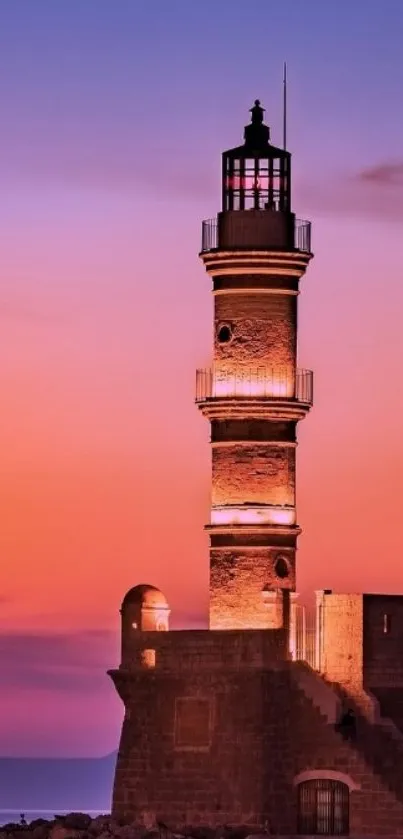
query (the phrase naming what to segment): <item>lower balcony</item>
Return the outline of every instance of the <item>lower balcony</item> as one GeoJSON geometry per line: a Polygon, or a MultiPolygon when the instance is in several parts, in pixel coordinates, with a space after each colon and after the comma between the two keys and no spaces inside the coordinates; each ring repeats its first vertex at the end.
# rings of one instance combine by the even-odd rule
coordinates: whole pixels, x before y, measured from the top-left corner
{"type": "Polygon", "coordinates": [[[297,370],[295,376],[291,376],[285,369],[262,367],[242,369],[232,373],[212,367],[196,370],[196,404],[217,399],[261,399],[273,401],[289,401],[303,404],[309,406],[313,405],[313,374],[311,370],[301,369],[297,370]]]}

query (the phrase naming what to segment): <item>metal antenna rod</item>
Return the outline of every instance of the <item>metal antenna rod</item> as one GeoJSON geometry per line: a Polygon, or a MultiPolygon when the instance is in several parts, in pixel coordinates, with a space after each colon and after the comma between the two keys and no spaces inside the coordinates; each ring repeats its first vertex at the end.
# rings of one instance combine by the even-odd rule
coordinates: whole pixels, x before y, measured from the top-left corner
{"type": "Polygon", "coordinates": [[[283,71],[283,147],[286,151],[287,135],[287,67],[286,62],[284,62],[283,71]]]}

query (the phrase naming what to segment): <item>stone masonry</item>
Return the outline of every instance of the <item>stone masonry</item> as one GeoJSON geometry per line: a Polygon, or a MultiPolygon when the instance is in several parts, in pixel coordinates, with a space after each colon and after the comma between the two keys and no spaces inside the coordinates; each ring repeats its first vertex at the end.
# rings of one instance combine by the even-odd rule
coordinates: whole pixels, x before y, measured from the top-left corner
{"type": "Polygon", "coordinates": [[[284,631],[251,630],[231,631],[189,630],[164,633],[144,631],[132,636],[132,642],[119,669],[110,673],[126,708],[116,773],[113,812],[114,818],[140,822],[146,818],[156,819],[175,829],[185,825],[249,824],[251,829],[268,824],[275,835],[294,835],[297,831],[297,785],[300,778],[313,775],[347,779],[350,789],[350,829],[353,836],[403,836],[403,782],[397,765],[392,777],[387,763],[403,757],[403,752],[384,732],[374,755],[364,740],[354,743],[346,742],[299,687],[295,664],[287,660],[287,638],[284,631]],[[153,650],[155,654],[150,667],[142,653],[153,650]]]}

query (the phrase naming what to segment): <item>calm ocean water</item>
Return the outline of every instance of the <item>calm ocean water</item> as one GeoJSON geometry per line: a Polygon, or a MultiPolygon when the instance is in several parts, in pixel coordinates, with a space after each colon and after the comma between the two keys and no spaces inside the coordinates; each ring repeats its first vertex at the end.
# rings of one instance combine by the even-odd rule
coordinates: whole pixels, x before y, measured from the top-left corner
{"type": "Polygon", "coordinates": [[[71,808],[68,810],[60,809],[56,808],[52,810],[31,810],[29,811],[22,808],[18,811],[12,810],[0,810],[0,826],[10,822],[19,823],[23,812],[25,818],[28,823],[36,819],[40,818],[49,820],[53,819],[55,814],[61,815],[73,812],[85,812],[94,817],[101,814],[105,814],[106,811],[97,810],[97,811],[71,808]]]}

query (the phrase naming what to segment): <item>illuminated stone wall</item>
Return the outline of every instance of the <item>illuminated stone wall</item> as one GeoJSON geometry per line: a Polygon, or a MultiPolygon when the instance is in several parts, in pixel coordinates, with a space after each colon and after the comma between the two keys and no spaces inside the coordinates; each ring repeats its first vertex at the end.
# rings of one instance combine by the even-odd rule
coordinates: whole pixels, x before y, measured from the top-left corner
{"type": "Polygon", "coordinates": [[[241,445],[227,443],[223,446],[215,445],[212,450],[212,505],[233,505],[245,503],[281,505],[295,505],[295,448],[291,446],[256,445],[245,443],[241,445]]]}
{"type": "Polygon", "coordinates": [[[387,595],[336,594],[321,592],[317,595],[319,603],[319,670],[327,679],[340,685],[368,720],[376,722],[380,714],[393,720],[403,732],[403,665],[402,661],[403,639],[403,596],[387,595]]]}
{"type": "Polygon", "coordinates": [[[250,525],[295,526],[295,423],[248,420],[241,421],[229,420],[212,423],[212,500],[211,521],[214,526],[227,525],[229,529],[222,536],[222,545],[218,548],[215,540],[210,552],[210,627],[215,628],[272,628],[282,625],[282,602],[281,595],[269,599],[266,593],[270,590],[275,594],[280,588],[295,589],[295,536],[283,537],[283,544],[278,548],[273,534],[260,532],[253,535],[231,530],[231,525],[250,525]],[[275,573],[279,556],[283,561],[282,577],[275,573]]]}
{"type": "Polygon", "coordinates": [[[321,595],[321,654],[320,669],[324,676],[331,681],[342,684],[345,689],[353,694],[358,693],[363,690],[363,596],[359,594],[335,594],[331,593],[321,595]]]}
{"type": "Polygon", "coordinates": [[[295,590],[295,549],[298,532],[295,505],[296,451],[296,423],[299,418],[294,412],[295,380],[297,353],[297,299],[298,277],[305,269],[305,265],[291,276],[282,265],[284,255],[275,253],[272,271],[255,273],[252,256],[249,270],[248,260],[237,265],[237,254],[231,257],[234,273],[230,274],[223,255],[223,276],[214,269],[214,341],[211,398],[218,401],[204,412],[212,422],[212,480],[210,532],[210,628],[274,628],[283,624],[283,598],[280,590],[295,590]]]}
{"type": "Polygon", "coordinates": [[[296,352],[296,295],[265,293],[228,293],[215,295],[214,357],[216,368],[229,373],[243,369],[255,369],[260,365],[270,368],[275,368],[278,374],[293,381],[295,374],[296,352]],[[220,343],[219,336],[220,326],[227,324],[231,327],[231,340],[220,343]]]}
{"type": "Polygon", "coordinates": [[[231,549],[210,548],[210,629],[226,629],[238,627],[248,629],[276,628],[281,626],[283,618],[281,593],[276,591],[281,588],[295,589],[295,550],[264,547],[246,548],[239,547],[231,549]],[[288,567],[288,578],[279,578],[276,573],[276,562],[283,557],[288,567]],[[269,590],[273,593],[273,597],[268,596],[269,590]]]}

